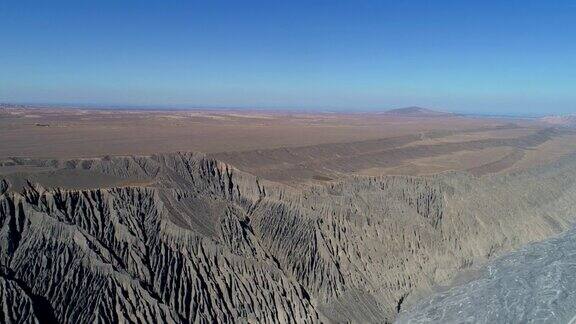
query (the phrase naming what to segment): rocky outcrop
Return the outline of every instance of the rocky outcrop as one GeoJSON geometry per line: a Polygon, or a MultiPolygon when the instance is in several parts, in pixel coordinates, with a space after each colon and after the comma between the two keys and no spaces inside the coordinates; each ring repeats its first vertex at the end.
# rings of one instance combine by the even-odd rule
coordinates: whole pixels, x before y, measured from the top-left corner
{"type": "Polygon", "coordinates": [[[541,239],[568,228],[573,219],[576,202],[576,157],[570,157],[555,164],[519,173],[478,178],[462,173],[445,174],[432,177],[360,177],[299,189],[259,179],[201,154],[178,153],[145,157],[121,157],[64,161],[32,161],[68,170],[83,171],[124,180],[126,184],[121,186],[74,189],[74,182],[65,189],[32,182],[26,183],[21,190],[11,190],[6,180],[0,198],[0,258],[2,303],[11,306],[2,315],[6,322],[44,320],[48,314],[60,322],[217,322],[245,321],[268,322],[380,322],[393,320],[407,297],[451,278],[457,271],[530,241],[541,239]]]}
{"type": "Polygon", "coordinates": [[[22,322],[39,323],[38,315],[44,315],[40,308],[41,303],[38,299],[35,306],[33,299],[14,281],[6,279],[3,275],[0,275],[0,301],[2,305],[2,310],[0,313],[0,321],[4,323],[18,323],[22,322]]]}
{"type": "Polygon", "coordinates": [[[0,194],[4,194],[8,189],[9,188],[9,184],[7,180],[5,179],[0,179],[0,194]]]}

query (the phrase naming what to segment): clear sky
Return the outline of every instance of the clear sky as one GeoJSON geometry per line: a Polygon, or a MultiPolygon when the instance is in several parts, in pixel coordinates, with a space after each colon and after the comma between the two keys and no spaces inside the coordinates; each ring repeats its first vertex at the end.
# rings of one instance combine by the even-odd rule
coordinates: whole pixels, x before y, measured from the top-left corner
{"type": "Polygon", "coordinates": [[[462,112],[518,114],[565,113],[576,112],[576,1],[336,1],[229,1],[207,0],[203,1],[41,0],[0,0],[0,101],[8,102],[119,105],[153,105],[191,107],[248,107],[375,110],[415,105],[462,112]]]}

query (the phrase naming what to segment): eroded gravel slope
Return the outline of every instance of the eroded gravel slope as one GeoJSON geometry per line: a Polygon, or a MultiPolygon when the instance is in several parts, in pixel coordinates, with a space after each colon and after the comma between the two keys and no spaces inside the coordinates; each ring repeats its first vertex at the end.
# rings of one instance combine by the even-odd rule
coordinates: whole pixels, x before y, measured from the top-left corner
{"type": "Polygon", "coordinates": [[[537,243],[531,244],[497,259],[482,268],[476,278],[467,283],[433,295],[421,301],[401,314],[397,323],[569,323],[576,319],[576,281],[574,277],[576,273],[576,230],[573,229],[563,235],[537,243]]]}

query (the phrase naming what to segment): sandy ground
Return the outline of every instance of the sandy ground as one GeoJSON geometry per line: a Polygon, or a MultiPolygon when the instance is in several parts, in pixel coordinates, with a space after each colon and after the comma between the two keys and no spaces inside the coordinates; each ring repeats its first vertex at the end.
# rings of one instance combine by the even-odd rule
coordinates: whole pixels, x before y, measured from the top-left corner
{"type": "Polygon", "coordinates": [[[305,113],[270,111],[199,110],[177,111],[102,110],[82,109],[29,108],[0,109],[0,159],[11,157],[37,157],[60,158],[92,157],[108,155],[143,155],[180,151],[197,151],[204,152],[259,176],[282,182],[327,181],[353,174],[368,175],[397,174],[427,174],[453,170],[467,170],[477,175],[525,168],[535,164],[547,163],[576,151],[576,134],[566,129],[546,133],[550,126],[530,120],[493,118],[469,118],[457,116],[409,116],[381,114],[305,113]]]}

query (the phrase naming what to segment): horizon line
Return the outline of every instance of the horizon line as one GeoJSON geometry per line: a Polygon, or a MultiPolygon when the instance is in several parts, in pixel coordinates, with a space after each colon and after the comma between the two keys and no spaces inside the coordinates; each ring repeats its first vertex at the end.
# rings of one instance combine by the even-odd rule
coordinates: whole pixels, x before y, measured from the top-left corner
{"type": "Polygon", "coordinates": [[[320,107],[322,106],[309,107],[262,105],[257,105],[251,106],[245,105],[233,106],[211,105],[177,104],[125,104],[119,103],[109,104],[81,103],[61,102],[63,103],[8,101],[0,101],[0,107],[5,106],[25,106],[22,108],[53,108],[76,109],[99,110],[147,110],[151,111],[155,110],[172,111],[201,110],[234,110],[232,111],[251,110],[277,112],[305,112],[328,113],[345,113],[356,114],[385,112],[397,109],[412,108],[420,108],[438,112],[449,113],[461,116],[476,117],[496,117],[519,118],[536,118],[548,116],[556,116],[571,115],[571,113],[541,114],[504,113],[474,112],[467,111],[443,109],[421,105],[411,105],[383,108],[320,107]]]}

